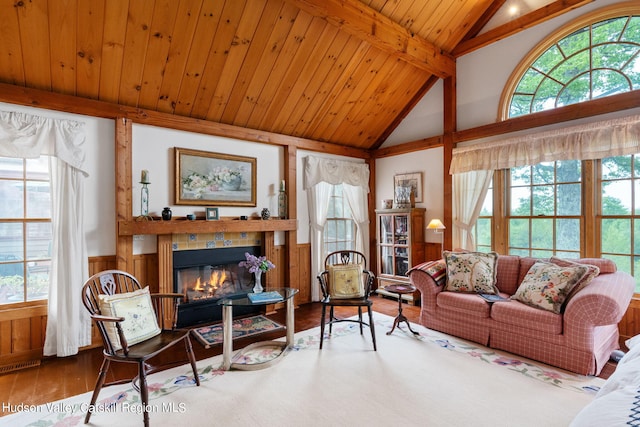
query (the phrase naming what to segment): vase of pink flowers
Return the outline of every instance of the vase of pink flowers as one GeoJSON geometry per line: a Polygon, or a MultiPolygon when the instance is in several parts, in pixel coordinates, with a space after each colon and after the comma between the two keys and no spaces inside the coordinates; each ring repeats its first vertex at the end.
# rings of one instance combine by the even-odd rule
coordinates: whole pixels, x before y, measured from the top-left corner
{"type": "Polygon", "coordinates": [[[246,260],[239,263],[239,266],[242,267],[248,268],[249,272],[254,274],[255,281],[253,291],[255,293],[259,293],[263,291],[261,280],[262,274],[265,273],[271,269],[275,268],[275,265],[264,256],[259,257],[247,252],[246,251],[245,256],[246,260]]]}

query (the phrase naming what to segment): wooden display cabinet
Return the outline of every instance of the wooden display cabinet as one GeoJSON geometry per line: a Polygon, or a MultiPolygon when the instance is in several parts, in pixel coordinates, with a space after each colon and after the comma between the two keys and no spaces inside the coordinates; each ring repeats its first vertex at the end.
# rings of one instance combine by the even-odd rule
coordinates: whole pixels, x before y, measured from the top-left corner
{"type": "MultiPolygon", "coordinates": [[[[426,208],[408,208],[406,209],[386,209],[376,210],[377,258],[378,269],[377,273],[378,285],[377,293],[396,298],[397,294],[386,292],[383,288],[389,284],[409,283],[409,279],[406,275],[409,269],[425,260],[424,243],[425,214],[426,208]]],[[[411,294],[405,294],[400,297],[411,302],[416,306],[419,302],[420,293],[417,291],[411,294]]]]}

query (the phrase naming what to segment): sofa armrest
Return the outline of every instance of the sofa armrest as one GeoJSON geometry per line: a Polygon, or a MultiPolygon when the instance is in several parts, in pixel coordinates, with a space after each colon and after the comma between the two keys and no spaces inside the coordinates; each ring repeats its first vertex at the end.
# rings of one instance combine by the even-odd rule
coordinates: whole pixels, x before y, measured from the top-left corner
{"type": "Polygon", "coordinates": [[[421,297],[421,305],[424,310],[429,311],[434,311],[436,308],[436,303],[437,295],[443,290],[444,286],[438,284],[430,275],[423,271],[415,269],[408,272],[410,283],[420,291],[421,297]]]}
{"type": "Polygon", "coordinates": [[[564,314],[565,335],[572,341],[571,346],[575,348],[584,348],[585,344],[589,349],[593,344],[593,328],[597,326],[614,325],[620,322],[628,307],[635,288],[635,279],[626,272],[618,271],[613,273],[599,275],[587,286],[571,298],[567,304],[564,314]]]}

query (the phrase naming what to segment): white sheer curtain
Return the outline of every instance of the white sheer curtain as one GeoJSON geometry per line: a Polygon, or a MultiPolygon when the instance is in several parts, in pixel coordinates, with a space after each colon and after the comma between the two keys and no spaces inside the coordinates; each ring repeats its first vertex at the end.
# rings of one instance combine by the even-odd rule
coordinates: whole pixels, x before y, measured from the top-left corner
{"type": "Polygon", "coordinates": [[[355,186],[347,184],[343,184],[343,191],[353,215],[353,218],[356,224],[356,237],[355,235],[356,250],[362,252],[370,263],[369,244],[369,229],[368,206],[367,193],[366,189],[360,186],[355,186]]]}
{"type": "Polygon", "coordinates": [[[311,259],[311,295],[312,301],[320,301],[320,290],[316,278],[317,274],[324,268],[323,249],[324,244],[323,229],[326,221],[332,185],[345,184],[343,188],[357,225],[356,248],[365,248],[364,254],[368,256],[368,218],[367,199],[369,176],[369,169],[367,164],[312,156],[308,156],[303,159],[304,177],[304,188],[307,192],[308,205],[310,222],[311,259]]]}
{"type": "Polygon", "coordinates": [[[453,248],[458,248],[470,250],[476,250],[472,229],[476,222],[479,215],[490,184],[492,179],[493,171],[471,171],[453,175],[452,183],[453,203],[453,223],[452,238],[453,248]]]}
{"type": "Polygon", "coordinates": [[[0,112],[0,156],[22,158],[37,158],[44,154],[52,157],[51,166],[52,225],[53,235],[52,267],[50,279],[47,326],[44,348],[44,355],[66,356],[77,354],[78,348],[91,343],[90,319],[82,306],[80,295],[81,286],[88,275],[88,265],[83,223],[83,180],[88,174],[83,170],[84,156],[83,145],[85,140],[84,123],[70,120],[58,120],[18,112],[0,112]]]}
{"type": "Polygon", "coordinates": [[[312,187],[307,189],[307,195],[309,210],[311,254],[311,297],[312,301],[320,301],[320,293],[319,284],[315,278],[318,273],[324,269],[324,260],[322,259],[324,239],[323,238],[323,230],[326,222],[332,186],[324,182],[320,182],[312,187]]]}

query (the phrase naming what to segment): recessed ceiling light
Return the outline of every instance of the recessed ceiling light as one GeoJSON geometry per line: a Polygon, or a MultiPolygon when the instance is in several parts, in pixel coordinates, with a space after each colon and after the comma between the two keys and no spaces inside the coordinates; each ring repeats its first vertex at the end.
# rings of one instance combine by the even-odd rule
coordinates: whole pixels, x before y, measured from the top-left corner
{"type": "Polygon", "coordinates": [[[509,13],[512,17],[513,16],[519,13],[519,9],[517,5],[514,5],[509,7],[509,13]]]}

